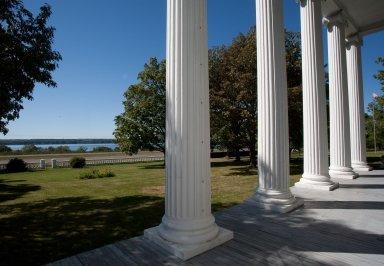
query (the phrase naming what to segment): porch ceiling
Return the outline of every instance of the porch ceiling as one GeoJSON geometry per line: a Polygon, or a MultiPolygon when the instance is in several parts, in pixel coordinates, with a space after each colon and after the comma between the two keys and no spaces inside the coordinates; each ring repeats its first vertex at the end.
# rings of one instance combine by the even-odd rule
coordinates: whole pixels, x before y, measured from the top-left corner
{"type": "Polygon", "coordinates": [[[361,35],[365,35],[379,31],[384,29],[384,0],[324,0],[322,7],[322,12],[324,17],[329,17],[338,13],[341,12],[342,16],[348,21],[348,25],[346,29],[346,37],[359,33],[361,35]]]}

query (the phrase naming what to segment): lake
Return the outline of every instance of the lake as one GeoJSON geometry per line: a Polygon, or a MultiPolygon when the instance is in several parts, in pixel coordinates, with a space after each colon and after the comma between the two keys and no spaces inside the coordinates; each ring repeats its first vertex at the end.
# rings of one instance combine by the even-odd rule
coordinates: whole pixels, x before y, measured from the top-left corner
{"type": "MultiPolygon", "coordinates": [[[[71,151],[75,151],[81,147],[83,147],[87,150],[85,151],[92,151],[94,148],[99,147],[108,147],[112,149],[114,149],[119,146],[118,145],[114,143],[103,143],[99,144],[48,144],[34,145],[40,148],[44,148],[45,149],[49,147],[68,146],[71,151]]],[[[9,147],[13,150],[20,150],[25,145],[6,145],[9,147]]]]}

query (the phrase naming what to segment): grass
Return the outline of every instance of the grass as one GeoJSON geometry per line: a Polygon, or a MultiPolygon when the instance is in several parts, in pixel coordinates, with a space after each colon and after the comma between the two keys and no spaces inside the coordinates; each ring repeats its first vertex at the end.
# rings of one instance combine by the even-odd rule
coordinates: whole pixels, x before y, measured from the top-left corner
{"type": "Polygon", "coordinates": [[[93,169],[87,170],[81,173],[80,172],[79,178],[82,179],[89,179],[102,178],[109,177],[113,177],[116,175],[108,168],[103,168],[101,169],[93,169]]]}
{"type": "MultiPolygon", "coordinates": [[[[24,264],[33,265],[45,263],[63,258],[84,251],[142,234],[143,229],[158,225],[164,212],[164,169],[161,161],[148,163],[113,165],[108,167],[115,175],[114,177],[93,179],[78,179],[84,169],[49,169],[41,171],[0,175],[0,264],[24,264]]],[[[246,162],[221,161],[212,163],[212,208],[214,212],[227,208],[242,202],[252,194],[257,184],[257,171],[250,168],[246,162]]],[[[298,180],[302,170],[302,162],[301,158],[294,158],[291,165],[291,185],[298,180]]],[[[88,167],[89,170],[97,170],[103,167],[88,167]]]]}

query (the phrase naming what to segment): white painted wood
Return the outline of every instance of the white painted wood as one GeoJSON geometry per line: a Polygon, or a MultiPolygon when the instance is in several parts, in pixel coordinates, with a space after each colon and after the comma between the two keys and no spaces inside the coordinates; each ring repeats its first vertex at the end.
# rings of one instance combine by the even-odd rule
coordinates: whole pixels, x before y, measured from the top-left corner
{"type": "Polygon", "coordinates": [[[294,185],[300,187],[314,189],[332,190],[338,187],[338,184],[330,180],[328,173],[328,146],[327,127],[326,104],[325,78],[323,58],[322,29],[321,0],[302,0],[300,4],[301,28],[302,54],[303,95],[303,115],[304,137],[304,172],[301,179],[294,185]]]}
{"type": "Polygon", "coordinates": [[[369,171],[370,169],[366,162],[366,148],[365,121],[363,87],[362,73],[361,56],[361,50],[362,40],[357,34],[354,37],[348,38],[346,54],[347,54],[348,87],[349,99],[350,126],[351,140],[351,158],[353,170],[358,172],[361,171],[369,171]]]}
{"type": "Polygon", "coordinates": [[[40,159],[39,167],[42,169],[45,169],[46,167],[46,163],[45,159],[40,159]]]}
{"type": "Polygon", "coordinates": [[[51,159],[51,168],[57,168],[58,167],[57,160],[55,159],[51,159]]]}
{"type": "Polygon", "coordinates": [[[332,16],[334,14],[339,13],[347,22],[345,30],[347,37],[357,34],[363,36],[384,30],[384,1],[376,0],[328,0],[323,2],[322,8],[323,6],[322,12],[324,17],[332,16]]]}
{"type": "Polygon", "coordinates": [[[286,74],[284,33],[283,20],[283,0],[256,0],[256,19],[257,61],[257,69],[258,79],[257,83],[258,95],[258,163],[259,187],[257,191],[249,200],[261,207],[268,209],[284,212],[289,211],[302,205],[303,202],[296,199],[291,193],[289,189],[289,161],[287,89],[286,74]]]}
{"type": "Polygon", "coordinates": [[[329,173],[332,178],[346,178],[351,179],[357,176],[353,171],[351,167],[351,156],[350,139],[349,116],[348,94],[347,81],[346,55],[345,46],[345,34],[344,30],[346,21],[339,15],[323,19],[327,26],[328,44],[329,78],[329,95],[330,117],[330,164],[329,173]]]}
{"type": "Polygon", "coordinates": [[[219,229],[211,212],[210,157],[210,137],[208,71],[207,22],[206,0],[167,0],[167,56],[166,119],[166,187],[165,214],[158,228],[147,230],[145,236],[162,245],[166,245],[175,255],[185,259],[191,255],[195,255],[233,238],[232,232],[219,229]]]}

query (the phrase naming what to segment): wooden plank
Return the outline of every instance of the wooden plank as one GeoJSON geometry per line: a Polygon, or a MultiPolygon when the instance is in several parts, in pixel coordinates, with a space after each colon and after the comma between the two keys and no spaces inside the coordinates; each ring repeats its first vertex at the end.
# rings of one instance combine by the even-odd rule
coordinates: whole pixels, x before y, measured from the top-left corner
{"type": "MultiPolygon", "coordinates": [[[[299,251],[328,252],[333,252],[325,256],[334,261],[342,259],[343,261],[351,264],[355,261],[361,261],[361,263],[367,263],[370,261],[360,256],[356,251],[357,250],[362,253],[367,252],[369,255],[370,249],[359,243],[355,243],[341,238],[326,236],[313,230],[300,230],[296,228],[290,228],[286,226],[281,226],[281,224],[275,224],[272,220],[267,220],[259,221],[255,224],[243,224],[234,230],[239,234],[241,234],[243,238],[247,238],[249,242],[255,241],[262,236],[265,240],[265,243],[276,243],[277,245],[275,249],[283,245],[293,247],[299,251]],[[333,253],[337,253],[335,257],[333,253]]],[[[232,226],[238,222],[230,221],[226,223],[222,220],[224,227],[232,226]]],[[[231,217],[236,221],[239,220],[233,217],[231,217]]]]}

